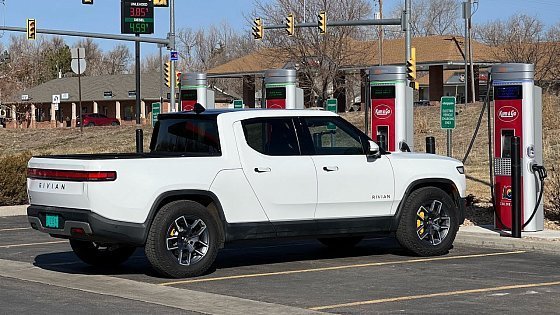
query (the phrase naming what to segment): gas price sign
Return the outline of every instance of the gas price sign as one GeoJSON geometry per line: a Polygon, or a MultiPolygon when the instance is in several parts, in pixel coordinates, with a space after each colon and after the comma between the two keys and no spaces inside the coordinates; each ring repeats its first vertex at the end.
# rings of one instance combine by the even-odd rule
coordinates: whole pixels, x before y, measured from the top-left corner
{"type": "Polygon", "coordinates": [[[154,34],[154,5],[152,0],[139,0],[135,1],[125,0],[121,0],[121,34],[154,34]]]}

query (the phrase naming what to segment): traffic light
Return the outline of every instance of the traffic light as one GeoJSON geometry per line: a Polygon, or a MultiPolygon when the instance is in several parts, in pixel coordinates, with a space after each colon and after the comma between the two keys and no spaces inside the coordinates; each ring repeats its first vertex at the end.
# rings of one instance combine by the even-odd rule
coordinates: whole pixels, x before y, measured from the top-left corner
{"type": "Polygon", "coordinates": [[[318,15],[318,23],[319,33],[322,34],[326,34],[327,21],[326,18],[326,13],[325,11],[321,11],[318,15]]]}
{"type": "Polygon", "coordinates": [[[179,87],[181,86],[181,77],[182,73],[178,71],[176,71],[176,86],[179,87]]]}
{"type": "Polygon", "coordinates": [[[93,5],[93,0],[82,0],[82,4],[93,5]]]}
{"type": "Polygon", "coordinates": [[[30,40],[35,40],[36,38],[36,20],[34,19],[27,19],[27,39],[30,40]]]}
{"type": "Polygon", "coordinates": [[[286,29],[288,36],[293,36],[294,34],[295,29],[294,18],[293,14],[289,14],[286,18],[286,24],[285,22],[286,29]]]}
{"type": "Polygon", "coordinates": [[[154,0],[153,3],[154,7],[169,7],[169,5],[168,0],[154,0]]]}
{"type": "Polygon", "coordinates": [[[411,81],[415,81],[416,79],[416,52],[414,47],[411,48],[411,53],[410,58],[406,63],[407,78],[411,81]]]}
{"type": "Polygon", "coordinates": [[[255,40],[262,40],[263,38],[263,27],[261,18],[256,18],[254,21],[254,25],[252,28],[252,34],[255,40]]]}
{"type": "Polygon", "coordinates": [[[171,87],[171,83],[172,77],[171,78],[170,68],[171,62],[169,61],[168,60],[165,64],[164,68],[165,84],[167,87],[171,87]]]}

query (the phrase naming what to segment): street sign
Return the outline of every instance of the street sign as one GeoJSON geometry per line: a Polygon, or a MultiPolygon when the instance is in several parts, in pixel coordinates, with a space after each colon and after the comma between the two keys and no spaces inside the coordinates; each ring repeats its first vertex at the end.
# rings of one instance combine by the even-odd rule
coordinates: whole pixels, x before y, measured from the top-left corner
{"type": "Polygon", "coordinates": [[[64,100],[68,100],[69,98],[69,93],[62,93],[61,95],[61,99],[64,100]]]}
{"type": "Polygon", "coordinates": [[[128,97],[131,98],[135,98],[136,96],[136,92],[135,90],[132,90],[128,91],[128,97]]]}
{"type": "Polygon", "coordinates": [[[235,100],[233,101],[234,109],[240,109],[244,108],[244,105],[243,100],[235,100]]]}
{"type": "Polygon", "coordinates": [[[456,111],[456,101],[455,97],[445,96],[441,98],[441,106],[440,110],[441,116],[441,129],[455,129],[456,125],[456,119],[455,115],[456,111]]]}
{"type": "MultiPolygon", "coordinates": [[[[327,111],[331,111],[332,112],[337,113],[338,104],[338,100],[334,98],[330,98],[332,99],[327,99],[326,107],[327,111]]],[[[327,126],[327,130],[337,130],[336,125],[332,124],[333,123],[328,123],[327,126]]]]}
{"type": "Polygon", "coordinates": [[[133,1],[127,0],[121,0],[121,34],[154,34],[154,4],[152,0],[137,0],[133,1]]]}
{"type": "Polygon", "coordinates": [[[86,60],[84,59],[72,59],[71,62],[71,68],[73,72],[80,75],[84,73],[86,69],[86,60]]]}
{"type": "Polygon", "coordinates": [[[52,104],[58,104],[60,103],[60,99],[61,99],[60,95],[52,95],[52,104]]]}
{"type": "Polygon", "coordinates": [[[326,110],[329,111],[336,113],[337,113],[338,101],[337,99],[333,98],[331,99],[327,99],[327,106],[326,110]]]}
{"type": "Polygon", "coordinates": [[[178,59],[178,52],[176,51],[170,51],[170,60],[173,61],[178,61],[179,57],[178,59]]]}
{"type": "Polygon", "coordinates": [[[152,104],[152,126],[154,126],[158,119],[158,115],[160,114],[161,110],[161,103],[157,102],[153,103],[152,104]]]}
{"type": "Polygon", "coordinates": [[[105,99],[109,99],[113,97],[113,92],[111,91],[105,91],[104,90],[103,95],[105,99]]]}

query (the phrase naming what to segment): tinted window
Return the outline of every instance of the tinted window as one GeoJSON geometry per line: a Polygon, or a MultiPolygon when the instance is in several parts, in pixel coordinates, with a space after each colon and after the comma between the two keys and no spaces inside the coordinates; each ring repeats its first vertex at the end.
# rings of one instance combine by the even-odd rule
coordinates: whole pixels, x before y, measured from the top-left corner
{"type": "Polygon", "coordinates": [[[273,156],[299,155],[300,151],[292,119],[288,118],[259,118],[244,121],[242,125],[246,141],[249,146],[260,153],[273,156]]]}
{"type": "Polygon", "coordinates": [[[313,154],[318,155],[361,155],[365,154],[362,141],[360,135],[349,123],[338,117],[307,117],[303,119],[304,121],[304,134],[311,138],[313,146],[313,154]]]}
{"type": "Polygon", "coordinates": [[[150,147],[152,152],[188,153],[213,156],[221,154],[218,130],[215,116],[208,117],[204,116],[197,116],[199,117],[175,119],[164,119],[157,122],[150,147]]]}

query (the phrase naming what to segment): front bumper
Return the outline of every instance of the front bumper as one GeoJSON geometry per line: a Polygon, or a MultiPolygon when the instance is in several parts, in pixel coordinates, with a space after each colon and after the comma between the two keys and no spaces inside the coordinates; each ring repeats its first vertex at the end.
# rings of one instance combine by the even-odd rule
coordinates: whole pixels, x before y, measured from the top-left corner
{"type": "Polygon", "coordinates": [[[79,239],[103,243],[122,244],[140,246],[144,246],[148,228],[146,224],[140,224],[111,220],[101,216],[88,210],[80,209],[74,209],[45,206],[32,205],[27,208],[28,219],[32,228],[48,234],[54,237],[79,239]],[[55,214],[59,216],[61,223],[61,228],[57,229],[47,228],[45,222],[46,214],[55,214]],[[82,229],[85,233],[74,233],[72,229],[82,229]]]}
{"type": "Polygon", "coordinates": [[[457,199],[458,205],[458,224],[460,225],[464,223],[466,212],[466,205],[467,203],[466,198],[459,198],[457,199]]]}

